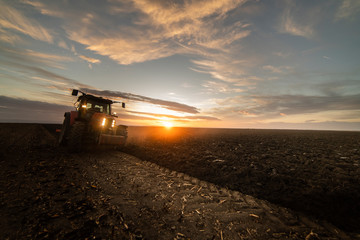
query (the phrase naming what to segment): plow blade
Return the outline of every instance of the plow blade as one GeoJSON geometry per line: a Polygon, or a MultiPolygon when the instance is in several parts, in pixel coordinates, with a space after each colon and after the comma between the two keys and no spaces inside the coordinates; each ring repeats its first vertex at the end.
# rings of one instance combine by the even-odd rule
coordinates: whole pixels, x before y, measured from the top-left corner
{"type": "Polygon", "coordinates": [[[107,145],[124,145],[126,141],[126,137],[124,136],[119,135],[101,134],[99,140],[99,144],[102,145],[102,144],[107,145]]]}

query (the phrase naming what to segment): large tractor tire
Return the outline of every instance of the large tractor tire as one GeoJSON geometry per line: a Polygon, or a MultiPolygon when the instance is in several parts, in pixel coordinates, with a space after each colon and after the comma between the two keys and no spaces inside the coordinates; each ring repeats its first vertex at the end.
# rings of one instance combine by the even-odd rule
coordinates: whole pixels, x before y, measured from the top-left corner
{"type": "Polygon", "coordinates": [[[63,123],[62,128],[60,134],[58,138],[58,144],[61,146],[66,146],[69,134],[70,128],[70,112],[66,112],[64,116],[65,117],[63,123]]]}
{"type": "Polygon", "coordinates": [[[70,130],[67,144],[68,146],[68,151],[72,153],[79,152],[83,149],[83,143],[86,127],[86,123],[82,122],[75,122],[72,126],[70,130]]]}

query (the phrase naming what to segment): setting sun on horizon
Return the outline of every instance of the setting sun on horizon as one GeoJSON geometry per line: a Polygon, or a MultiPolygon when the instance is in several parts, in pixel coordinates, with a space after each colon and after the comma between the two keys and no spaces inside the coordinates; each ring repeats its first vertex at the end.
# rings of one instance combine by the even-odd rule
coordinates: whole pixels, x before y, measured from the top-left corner
{"type": "Polygon", "coordinates": [[[71,96],[71,89],[78,89],[86,93],[126,103],[126,109],[113,105],[113,111],[117,112],[119,124],[135,126],[162,125],[166,126],[225,128],[269,128],[343,130],[360,130],[360,73],[359,69],[360,41],[360,0],[318,1],[285,0],[275,1],[227,0],[218,1],[198,0],[170,1],[166,0],[148,1],[131,0],[125,1],[50,1],[42,0],[12,1],[0,0],[0,122],[21,122],[62,123],[63,113],[74,109],[75,98],[71,96]]]}
{"type": "Polygon", "coordinates": [[[164,127],[168,129],[172,128],[174,126],[172,122],[166,121],[162,121],[164,122],[161,122],[164,127]]]}

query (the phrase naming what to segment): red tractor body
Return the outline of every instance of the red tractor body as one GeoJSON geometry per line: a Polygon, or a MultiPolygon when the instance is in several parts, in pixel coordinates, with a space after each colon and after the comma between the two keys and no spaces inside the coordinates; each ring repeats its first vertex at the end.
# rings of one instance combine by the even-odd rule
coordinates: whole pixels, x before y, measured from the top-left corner
{"type": "MultiPolygon", "coordinates": [[[[59,144],[62,145],[67,146],[70,151],[74,152],[82,150],[86,146],[101,145],[105,144],[110,145],[121,146],[125,144],[127,137],[127,126],[121,125],[116,125],[116,120],[117,116],[113,115],[111,111],[111,105],[116,102],[110,100],[95,96],[81,92],[82,95],[78,97],[76,104],[76,111],[67,112],[63,115],[65,117],[59,139],[59,144]]],[[[72,95],[77,96],[79,90],[74,90],[72,95]]],[[[122,107],[125,107],[124,102],[122,107]]]]}

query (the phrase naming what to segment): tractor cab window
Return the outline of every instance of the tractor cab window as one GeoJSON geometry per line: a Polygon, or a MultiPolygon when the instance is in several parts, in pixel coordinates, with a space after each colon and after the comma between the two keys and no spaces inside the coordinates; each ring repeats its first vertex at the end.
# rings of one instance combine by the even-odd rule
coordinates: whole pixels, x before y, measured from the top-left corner
{"type": "Polygon", "coordinates": [[[89,110],[94,110],[92,111],[103,113],[110,114],[110,106],[109,104],[95,103],[88,102],[86,108],[89,110]]]}
{"type": "Polygon", "coordinates": [[[87,101],[87,102],[84,101],[80,103],[79,104],[77,108],[81,108],[88,111],[100,112],[101,113],[110,114],[110,104],[98,102],[91,101],[87,101]]]}
{"type": "Polygon", "coordinates": [[[95,104],[94,103],[93,108],[96,112],[100,112],[103,113],[104,111],[104,106],[103,105],[95,104]]]}

